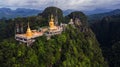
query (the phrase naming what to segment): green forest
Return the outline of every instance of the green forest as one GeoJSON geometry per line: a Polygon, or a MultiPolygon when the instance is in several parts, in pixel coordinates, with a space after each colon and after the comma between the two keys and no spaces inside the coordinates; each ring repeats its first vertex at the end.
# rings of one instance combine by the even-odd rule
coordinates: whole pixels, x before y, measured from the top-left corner
{"type": "Polygon", "coordinates": [[[120,50],[119,52],[120,46],[120,40],[118,36],[119,36],[120,28],[116,24],[114,24],[115,21],[118,22],[119,18],[118,16],[112,17],[106,17],[102,19],[99,23],[90,23],[89,25],[87,17],[83,12],[77,11],[73,12],[66,16],[63,16],[63,14],[62,10],[56,7],[47,7],[43,12],[38,14],[37,16],[23,17],[19,17],[12,19],[8,19],[4,18],[0,19],[0,32],[1,30],[0,37],[0,67],[119,67],[119,62],[120,50]],[[72,25],[68,25],[62,33],[58,35],[52,36],[48,41],[44,35],[35,39],[37,40],[30,46],[29,47],[22,43],[22,44],[15,40],[14,35],[15,37],[15,25],[18,24],[23,24],[25,30],[23,31],[25,32],[27,28],[27,23],[29,22],[31,29],[37,29],[44,26],[48,26],[49,19],[51,14],[55,15],[59,15],[58,16],[59,25],[61,23],[68,23],[71,18],[73,18],[73,21],[77,18],[81,20],[82,24],[82,26],[80,26],[76,24],[74,26],[72,25]],[[111,36],[109,41],[108,38],[110,36],[111,36]],[[117,37],[114,39],[115,35],[117,37]],[[57,9],[57,13],[55,12],[57,9]],[[112,33],[110,34],[108,35],[108,33],[112,33]],[[110,26],[115,25],[112,27],[110,26]],[[115,33],[115,34],[113,33],[114,31],[115,33]]]}
{"type": "Polygon", "coordinates": [[[98,20],[93,23],[91,23],[91,28],[96,35],[97,39],[101,45],[100,46],[102,50],[104,56],[108,62],[110,67],[120,67],[120,60],[119,62],[120,58],[120,14],[116,14],[118,15],[107,16],[98,21],[98,20]]]}

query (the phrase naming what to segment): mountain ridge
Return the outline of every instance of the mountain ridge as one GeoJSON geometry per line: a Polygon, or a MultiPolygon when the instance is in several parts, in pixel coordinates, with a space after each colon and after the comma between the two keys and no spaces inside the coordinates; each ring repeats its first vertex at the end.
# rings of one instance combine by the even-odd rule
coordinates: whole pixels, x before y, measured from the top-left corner
{"type": "MultiPolygon", "coordinates": [[[[22,8],[18,8],[14,10],[10,8],[0,8],[0,18],[6,17],[8,19],[12,18],[21,17],[34,16],[35,15],[36,17],[37,14],[42,12],[43,10],[34,9],[22,8]]],[[[108,12],[113,10],[111,9],[97,9],[89,11],[85,10],[80,10],[66,9],[68,10],[63,10],[64,17],[65,16],[69,14],[74,11],[81,11],[85,13],[87,15],[91,15],[101,13],[103,13],[108,12]]]]}
{"type": "Polygon", "coordinates": [[[3,18],[4,17],[8,19],[13,18],[19,17],[23,17],[32,16],[33,14],[33,16],[38,14],[38,13],[42,12],[42,10],[38,10],[30,9],[22,8],[18,8],[15,10],[13,10],[9,8],[0,8],[0,18],[3,18]]]}
{"type": "Polygon", "coordinates": [[[90,22],[93,21],[100,20],[105,17],[107,16],[120,15],[120,9],[116,9],[108,12],[102,13],[101,13],[90,15],[88,15],[88,19],[90,22]]]}

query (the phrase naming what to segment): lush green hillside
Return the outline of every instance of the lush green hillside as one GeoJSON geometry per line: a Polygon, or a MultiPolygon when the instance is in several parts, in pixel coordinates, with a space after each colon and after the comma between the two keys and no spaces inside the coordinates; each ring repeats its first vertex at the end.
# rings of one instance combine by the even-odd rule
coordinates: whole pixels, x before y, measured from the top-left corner
{"type": "Polygon", "coordinates": [[[93,33],[89,30],[88,32],[84,32],[84,33],[79,31],[79,28],[74,28],[71,26],[69,26],[65,29],[67,30],[60,35],[54,36],[49,40],[48,39],[47,41],[45,36],[41,37],[39,37],[35,43],[30,47],[25,46],[25,44],[21,44],[21,45],[15,42],[14,39],[11,39],[11,41],[7,40],[4,40],[4,41],[0,43],[0,66],[5,67],[34,67],[32,66],[39,67],[107,67],[103,57],[102,58],[101,48],[100,50],[99,45],[93,33]]]}

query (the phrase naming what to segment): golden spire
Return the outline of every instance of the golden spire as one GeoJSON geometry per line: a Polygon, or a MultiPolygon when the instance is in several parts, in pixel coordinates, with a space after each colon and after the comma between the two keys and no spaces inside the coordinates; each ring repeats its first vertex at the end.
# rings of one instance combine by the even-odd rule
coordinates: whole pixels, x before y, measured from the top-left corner
{"type": "Polygon", "coordinates": [[[28,27],[26,33],[27,38],[28,37],[32,37],[32,32],[29,25],[29,21],[28,23],[28,27]]]}

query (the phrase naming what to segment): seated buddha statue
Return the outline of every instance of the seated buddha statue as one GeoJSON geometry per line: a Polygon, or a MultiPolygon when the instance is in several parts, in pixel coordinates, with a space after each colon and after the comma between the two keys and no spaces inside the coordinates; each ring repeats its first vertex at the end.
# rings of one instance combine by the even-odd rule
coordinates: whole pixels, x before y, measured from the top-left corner
{"type": "Polygon", "coordinates": [[[50,29],[51,30],[56,29],[57,28],[54,23],[53,15],[51,15],[51,18],[49,23],[50,29]]]}

